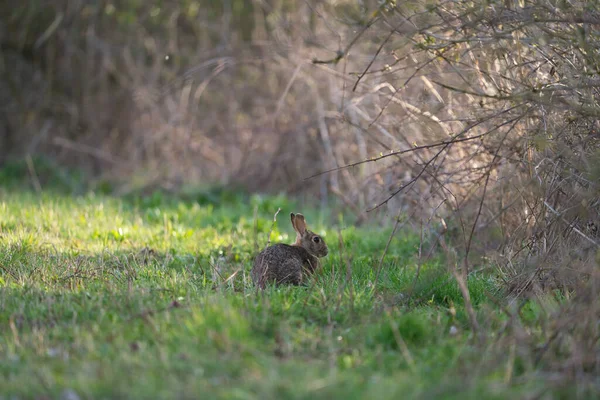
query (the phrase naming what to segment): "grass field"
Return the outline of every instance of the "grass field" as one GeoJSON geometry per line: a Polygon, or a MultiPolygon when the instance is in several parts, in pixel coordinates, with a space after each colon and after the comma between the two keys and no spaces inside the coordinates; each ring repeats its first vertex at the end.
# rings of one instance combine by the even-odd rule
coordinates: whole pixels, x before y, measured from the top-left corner
{"type": "MultiPolygon", "coordinates": [[[[415,283],[419,235],[401,230],[391,242],[377,283],[376,270],[391,229],[372,226],[355,229],[340,216],[304,209],[282,197],[263,197],[216,191],[181,199],[159,196],[117,198],[91,193],[72,196],[50,191],[41,193],[0,186],[0,398],[128,398],[324,399],[469,398],[500,398],[542,395],[543,383],[508,347],[476,346],[458,287],[438,255],[425,262],[415,283]],[[270,231],[272,241],[291,242],[293,231],[289,223],[289,211],[304,211],[311,229],[324,235],[331,249],[323,269],[311,286],[271,288],[260,294],[250,283],[249,272],[254,253],[265,245],[270,231]],[[277,207],[282,210],[275,225],[272,220],[277,207]]],[[[502,290],[493,274],[471,274],[468,284],[481,328],[493,335],[506,317],[489,299],[502,290]]]]}

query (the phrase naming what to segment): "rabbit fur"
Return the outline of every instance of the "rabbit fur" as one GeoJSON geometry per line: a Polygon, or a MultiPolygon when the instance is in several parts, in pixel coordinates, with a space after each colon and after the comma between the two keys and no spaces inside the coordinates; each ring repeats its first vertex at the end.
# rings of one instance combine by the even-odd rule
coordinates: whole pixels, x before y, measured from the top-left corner
{"type": "Polygon", "coordinates": [[[280,243],[268,247],[258,254],[254,261],[251,276],[254,283],[262,289],[268,283],[299,285],[306,280],[306,277],[314,273],[320,266],[319,258],[326,256],[328,252],[328,248],[322,237],[307,229],[305,218],[302,214],[290,214],[292,225],[296,233],[296,242],[291,245],[280,243]]]}

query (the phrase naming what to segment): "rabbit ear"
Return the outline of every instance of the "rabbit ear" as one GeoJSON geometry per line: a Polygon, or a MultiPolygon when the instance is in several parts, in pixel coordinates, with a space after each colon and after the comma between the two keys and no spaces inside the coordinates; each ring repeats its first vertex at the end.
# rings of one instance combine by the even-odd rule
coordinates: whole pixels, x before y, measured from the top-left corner
{"type": "Polygon", "coordinates": [[[291,222],[294,229],[295,231],[296,229],[295,221],[295,217],[296,217],[294,213],[290,213],[291,222]]]}
{"type": "Polygon", "coordinates": [[[292,223],[294,227],[294,228],[298,234],[303,235],[306,233],[306,223],[303,215],[301,214],[292,215],[292,223]]]}

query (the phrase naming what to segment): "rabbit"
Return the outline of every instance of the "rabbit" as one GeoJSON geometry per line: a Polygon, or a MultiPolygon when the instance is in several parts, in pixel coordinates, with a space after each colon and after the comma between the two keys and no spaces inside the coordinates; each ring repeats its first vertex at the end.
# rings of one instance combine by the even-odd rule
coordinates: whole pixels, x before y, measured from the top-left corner
{"type": "Polygon", "coordinates": [[[251,275],[253,282],[263,290],[266,283],[300,285],[308,275],[313,274],[320,266],[319,258],[324,257],[328,254],[328,248],[322,237],[307,229],[305,218],[302,214],[290,214],[292,225],[297,234],[295,243],[291,245],[280,243],[267,247],[255,257],[251,275]]]}

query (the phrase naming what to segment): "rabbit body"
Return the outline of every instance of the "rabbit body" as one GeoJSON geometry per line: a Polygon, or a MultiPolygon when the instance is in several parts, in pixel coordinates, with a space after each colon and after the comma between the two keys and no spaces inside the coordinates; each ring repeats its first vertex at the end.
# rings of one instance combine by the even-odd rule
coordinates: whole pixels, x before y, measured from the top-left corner
{"type": "Polygon", "coordinates": [[[286,284],[299,285],[302,281],[303,273],[312,273],[318,268],[319,264],[318,258],[312,255],[302,247],[280,243],[268,247],[256,257],[252,271],[252,279],[256,284],[262,281],[269,282],[275,282],[281,284],[286,284]]]}
{"type": "Polygon", "coordinates": [[[327,255],[328,249],[323,239],[318,235],[306,229],[306,223],[302,214],[295,214],[291,213],[292,224],[297,233],[296,242],[291,245],[280,243],[268,247],[258,254],[254,261],[251,276],[254,283],[263,289],[267,283],[299,285],[303,282],[305,277],[314,273],[320,266],[319,258],[327,255]]]}

